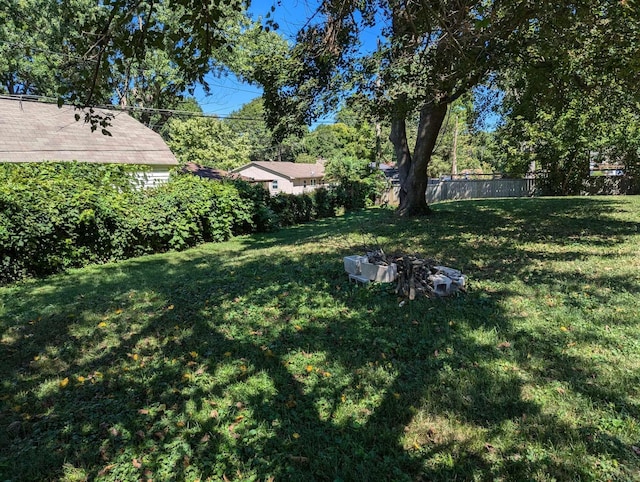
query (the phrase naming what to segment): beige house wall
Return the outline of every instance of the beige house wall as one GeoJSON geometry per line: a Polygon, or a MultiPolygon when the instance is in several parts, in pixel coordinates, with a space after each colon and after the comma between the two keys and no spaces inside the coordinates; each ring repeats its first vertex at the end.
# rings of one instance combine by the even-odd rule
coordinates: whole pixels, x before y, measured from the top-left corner
{"type": "Polygon", "coordinates": [[[265,171],[256,166],[248,166],[244,169],[236,171],[243,176],[251,178],[257,181],[264,181],[268,188],[271,195],[275,195],[279,193],[296,194],[300,194],[314,190],[320,187],[324,186],[322,179],[315,178],[301,179],[296,179],[292,181],[286,177],[265,171]],[[277,188],[275,186],[277,182],[277,188]]]}

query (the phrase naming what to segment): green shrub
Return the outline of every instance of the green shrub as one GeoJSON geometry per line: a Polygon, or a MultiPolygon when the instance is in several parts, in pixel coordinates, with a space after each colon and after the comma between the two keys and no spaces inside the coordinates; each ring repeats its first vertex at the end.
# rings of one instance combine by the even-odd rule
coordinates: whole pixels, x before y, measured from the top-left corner
{"type": "Polygon", "coordinates": [[[270,199],[270,206],[272,210],[276,215],[279,221],[279,226],[289,226],[307,222],[315,218],[314,213],[314,203],[312,197],[308,194],[303,194],[297,195],[284,193],[280,193],[270,199]]]}
{"type": "Polygon", "coordinates": [[[259,184],[254,184],[241,180],[234,180],[233,183],[242,199],[253,207],[251,221],[242,227],[243,232],[265,232],[277,229],[279,222],[278,217],[271,207],[269,191],[259,184]]]}
{"type": "Polygon", "coordinates": [[[334,190],[330,190],[324,187],[316,189],[313,193],[314,209],[317,218],[321,218],[332,217],[336,215],[336,211],[338,207],[338,199],[334,190]]]}
{"type": "Polygon", "coordinates": [[[131,184],[129,170],[120,166],[95,166],[72,163],[44,163],[42,164],[0,165],[0,282],[6,282],[28,276],[43,276],[74,266],[127,256],[131,227],[127,222],[126,214],[135,194],[131,184]]]}
{"type": "Polygon", "coordinates": [[[131,175],[136,168],[115,165],[97,165],[74,163],[41,163],[37,164],[0,164],[0,285],[27,277],[41,277],[73,267],[124,259],[142,254],[184,249],[205,242],[224,241],[234,235],[275,229],[280,226],[289,226],[328,216],[334,216],[338,207],[350,209],[365,206],[362,190],[350,192],[343,187],[317,190],[303,195],[280,194],[272,198],[262,186],[240,181],[212,181],[189,175],[175,175],[169,182],[154,189],[143,191],[137,189],[131,175]]]}
{"type": "Polygon", "coordinates": [[[0,284],[28,277],[41,277],[72,267],[123,259],[140,254],[186,248],[204,242],[225,240],[235,234],[252,231],[254,207],[252,199],[244,198],[234,183],[209,181],[192,176],[178,176],[159,188],[145,191],[136,190],[131,176],[132,169],[113,165],[102,166],[73,163],[45,163],[41,164],[0,165],[0,284]]]}

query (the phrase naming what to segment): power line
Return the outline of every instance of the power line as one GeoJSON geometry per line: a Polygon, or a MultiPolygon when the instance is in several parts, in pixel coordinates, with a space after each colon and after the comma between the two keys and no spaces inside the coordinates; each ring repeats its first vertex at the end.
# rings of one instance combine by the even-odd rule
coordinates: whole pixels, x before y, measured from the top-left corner
{"type": "MultiPolygon", "coordinates": [[[[103,104],[90,107],[103,110],[122,112],[141,112],[172,115],[189,117],[214,119],[221,120],[235,120],[253,122],[264,122],[264,119],[260,117],[254,117],[227,115],[214,115],[201,112],[197,112],[174,109],[167,109],[137,106],[123,106],[111,104],[103,104]]],[[[47,97],[31,95],[0,95],[0,99],[5,99],[21,101],[56,103],[57,99],[47,97]]],[[[318,121],[317,124],[332,124],[332,122],[322,121],[318,121]]],[[[75,106],[66,105],[70,107],[78,107],[75,106]]]]}

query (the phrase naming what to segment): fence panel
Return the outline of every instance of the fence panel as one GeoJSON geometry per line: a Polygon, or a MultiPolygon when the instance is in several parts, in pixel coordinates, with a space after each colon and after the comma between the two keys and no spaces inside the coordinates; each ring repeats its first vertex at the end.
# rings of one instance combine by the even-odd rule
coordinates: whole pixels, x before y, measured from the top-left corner
{"type": "MultiPolygon", "coordinates": [[[[530,197],[536,194],[536,188],[535,179],[491,179],[489,180],[451,180],[428,184],[426,192],[426,197],[427,203],[431,203],[449,200],[468,199],[494,198],[511,197],[530,197]]],[[[390,204],[397,204],[399,200],[399,185],[394,185],[383,195],[382,200],[390,204]]]]}
{"type": "Polygon", "coordinates": [[[460,180],[442,181],[428,185],[426,193],[427,202],[430,203],[448,200],[490,198],[515,197],[529,197],[535,194],[535,179],[492,179],[490,180],[460,180]]]}

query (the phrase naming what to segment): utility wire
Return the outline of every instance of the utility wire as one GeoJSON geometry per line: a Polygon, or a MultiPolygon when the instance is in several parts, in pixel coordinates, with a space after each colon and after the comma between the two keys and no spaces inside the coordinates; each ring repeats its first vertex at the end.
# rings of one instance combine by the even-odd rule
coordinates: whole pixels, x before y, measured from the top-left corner
{"type": "MultiPolygon", "coordinates": [[[[141,112],[163,114],[167,114],[179,116],[225,120],[234,120],[254,122],[264,122],[264,119],[260,117],[252,117],[232,115],[220,115],[174,109],[166,109],[138,106],[124,106],[109,104],[91,106],[93,108],[112,111],[127,112],[141,112]]],[[[41,96],[33,95],[17,94],[15,95],[0,95],[0,99],[5,99],[27,101],[36,101],[51,103],[56,103],[57,99],[41,96]]],[[[333,122],[323,121],[318,121],[317,124],[333,124],[333,122]]]]}

